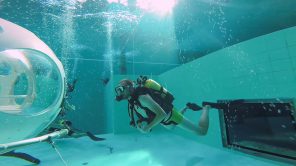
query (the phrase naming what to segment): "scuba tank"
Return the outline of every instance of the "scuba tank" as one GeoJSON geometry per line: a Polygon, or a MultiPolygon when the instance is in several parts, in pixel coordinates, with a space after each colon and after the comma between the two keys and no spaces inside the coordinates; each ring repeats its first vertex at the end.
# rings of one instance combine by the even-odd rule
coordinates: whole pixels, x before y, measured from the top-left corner
{"type": "Polygon", "coordinates": [[[172,103],[174,99],[174,96],[166,89],[158,83],[155,81],[151,79],[147,79],[149,78],[146,76],[140,76],[137,80],[137,84],[139,87],[143,87],[154,90],[155,91],[159,93],[162,99],[167,103],[172,103]]]}

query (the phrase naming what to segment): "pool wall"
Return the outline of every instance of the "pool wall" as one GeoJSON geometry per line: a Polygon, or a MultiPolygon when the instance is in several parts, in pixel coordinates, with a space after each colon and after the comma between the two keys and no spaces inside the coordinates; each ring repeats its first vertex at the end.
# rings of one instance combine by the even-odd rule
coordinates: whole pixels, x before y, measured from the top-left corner
{"type": "MultiPolygon", "coordinates": [[[[250,99],[291,97],[295,97],[296,91],[296,27],[293,27],[255,38],[232,46],[215,52],[157,76],[152,77],[157,80],[165,87],[175,95],[175,99],[174,103],[176,107],[180,109],[184,107],[187,102],[195,102],[199,104],[203,101],[216,101],[220,99],[250,99]]],[[[180,134],[208,145],[221,148],[222,142],[218,113],[216,109],[210,112],[210,126],[208,134],[204,137],[199,137],[179,129],[175,129],[173,132],[180,134]]],[[[114,133],[119,133],[138,132],[129,126],[129,120],[126,108],[126,103],[114,103],[114,133]]],[[[185,115],[193,121],[197,122],[200,112],[187,111],[185,115]]],[[[114,75],[114,84],[116,85],[119,80],[128,77],[134,79],[136,78],[132,76],[114,75]]],[[[162,128],[157,128],[157,131],[162,131],[162,128]]]]}

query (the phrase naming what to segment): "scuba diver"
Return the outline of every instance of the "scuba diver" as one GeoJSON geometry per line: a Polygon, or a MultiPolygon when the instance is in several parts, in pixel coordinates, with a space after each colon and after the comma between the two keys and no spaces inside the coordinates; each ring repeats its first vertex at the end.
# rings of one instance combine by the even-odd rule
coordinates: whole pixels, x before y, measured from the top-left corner
{"type": "Polygon", "coordinates": [[[179,112],[173,105],[174,96],[163,87],[153,80],[149,79],[145,76],[140,76],[135,84],[133,81],[126,79],[121,80],[118,85],[115,89],[117,101],[128,100],[128,110],[130,118],[130,125],[137,128],[139,130],[144,133],[150,132],[152,128],[161,123],[166,128],[170,129],[177,126],[192,132],[198,135],[206,135],[208,130],[209,124],[209,110],[212,108],[206,104],[201,107],[193,103],[187,103],[185,108],[179,112]],[[202,110],[202,113],[197,124],[189,120],[183,116],[187,109],[192,109],[193,111],[197,111],[202,110]]]}

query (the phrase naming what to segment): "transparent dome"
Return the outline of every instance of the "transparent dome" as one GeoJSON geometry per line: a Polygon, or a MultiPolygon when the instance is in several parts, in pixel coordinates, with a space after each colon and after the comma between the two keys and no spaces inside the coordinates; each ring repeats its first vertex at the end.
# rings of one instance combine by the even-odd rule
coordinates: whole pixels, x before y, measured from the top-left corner
{"type": "Polygon", "coordinates": [[[64,94],[64,71],[62,65],[54,55],[48,55],[36,50],[30,49],[7,49],[7,50],[0,52],[0,129],[0,144],[21,140],[34,137],[37,135],[53,121],[59,113],[64,94]]]}
{"type": "Polygon", "coordinates": [[[28,49],[12,49],[0,52],[0,112],[10,114],[32,116],[44,113],[56,107],[63,93],[63,81],[58,67],[54,61],[47,55],[36,50],[28,49]]]}

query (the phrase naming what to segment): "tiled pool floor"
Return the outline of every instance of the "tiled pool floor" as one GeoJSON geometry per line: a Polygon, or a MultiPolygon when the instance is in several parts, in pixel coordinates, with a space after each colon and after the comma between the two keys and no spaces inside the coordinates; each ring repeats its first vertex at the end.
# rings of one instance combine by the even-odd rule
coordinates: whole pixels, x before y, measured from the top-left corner
{"type": "MultiPolygon", "coordinates": [[[[269,160],[262,160],[229,150],[225,149],[218,149],[186,139],[180,136],[166,133],[167,134],[154,134],[150,135],[140,134],[118,135],[108,134],[99,136],[107,139],[104,141],[96,142],[92,141],[86,137],[76,139],[70,138],[58,140],[55,141],[56,146],[64,161],[61,160],[58,154],[49,143],[41,143],[26,147],[16,151],[21,152],[25,152],[41,160],[40,166],[61,166],[65,165],[72,166],[81,166],[85,165],[90,166],[239,166],[271,166],[288,165],[273,162],[269,162],[269,160]]],[[[16,158],[6,157],[0,157],[0,166],[28,166],[33,164],[16,158]]]]}

